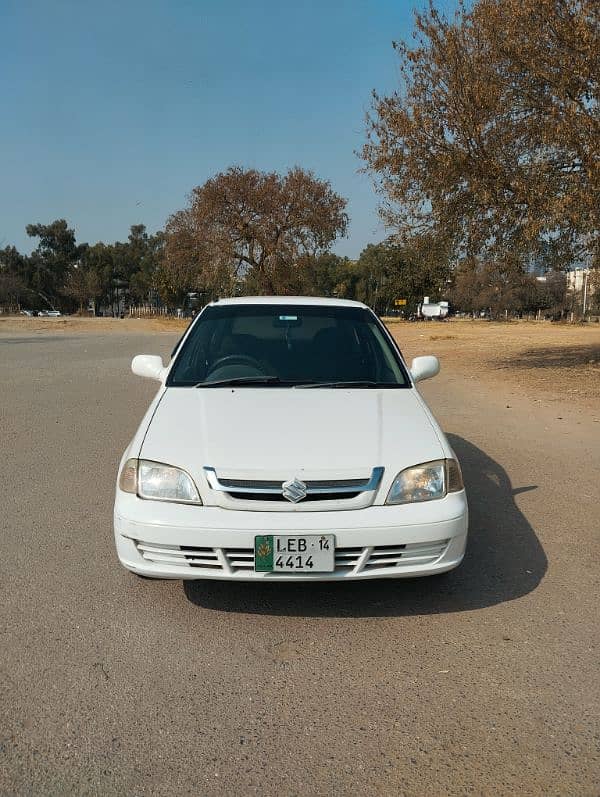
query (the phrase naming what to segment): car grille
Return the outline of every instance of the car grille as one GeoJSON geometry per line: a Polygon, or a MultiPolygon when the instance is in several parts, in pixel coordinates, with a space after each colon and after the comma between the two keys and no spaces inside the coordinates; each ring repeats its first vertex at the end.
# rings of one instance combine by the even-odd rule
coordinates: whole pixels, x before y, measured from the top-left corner
{"type": "MultiPolygon", "coordinates": [[[[413,565],[424,565],[433,563],[442,556],[446,549],[449,539],[431,542],[368,547],[345,547],[335,548],[335,574],[358,572],[387,571],[397,570],[413,565]]],[[[254,550],[250,548],[218,548],[187,546],[177,546],[135,541],[136,547],[141,556],[148,561],[178,567],[184,570],[194,569],[214,571],[232,574],[254,569],[254,550]]],[[[285,572],[280,575],[285,578],[285,572]]]]}
{"type": "MultiPolygon", "coordinates": [[[[236,487],[240,488],[259,489],[268,489],[274,491],[281,492],[282,481],[252,480],[241,480],[220,478],[219,481],[222,486],[234,491],[236,487]]],[[[369,478],[362,479],[334,480],[309,480],[305,482],[308,489],[325,489],[334,491],[340,487],[354,487],[358,490],[365,487],[369,482],[369,478]]]]}
{"type": "MultiPolygon", "coordinates": [[[[268,504],[276,503],[285,508],[290,508],[290,503],[283,493],[283,485],[287,478],[276,480],[236,479],[219,476],[213,467],[205,466],[203,470],[211,489],[231,499],[238,501],[264,502],[268,504]]],[[[307,494],[294,504],[311,504],[315,502],[348,500],[363,496],[365,501],[370,501],[378,488],[384,471],[383,467],[372,468],[370,477],[344,479],[308,480],[301,483],[307,494]]]]}
{"type": "MultiPolygon", "coordinates": [[[[248,492],[236,492],[232,490],[227,492],[230,497],[238,500],[255,501],[282,502],[288,502],[281,493],[277,494],[273,493],[269,494],[248,492]]],[[[342,500],[355,498],[361,493],[357,492],[342,492],[338,493],[333,491],[328,493],[316,494],[307,497],[298,502],[299,504],[316,501],[323,501],[342,500]]]]}

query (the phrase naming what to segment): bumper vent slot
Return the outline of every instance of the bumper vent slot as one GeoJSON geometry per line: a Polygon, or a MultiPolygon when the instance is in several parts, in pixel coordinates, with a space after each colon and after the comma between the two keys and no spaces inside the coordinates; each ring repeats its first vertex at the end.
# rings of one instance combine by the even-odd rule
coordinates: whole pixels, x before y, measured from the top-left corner
{"type": "Polygon", "coordinates": [[[448,544],[448,539],[436,542],[389,546],[377,546],[372,549],[368,559],[363,566],[364,570],[399,568],[411,565],[430,564],[442,556],[448,544]]]}

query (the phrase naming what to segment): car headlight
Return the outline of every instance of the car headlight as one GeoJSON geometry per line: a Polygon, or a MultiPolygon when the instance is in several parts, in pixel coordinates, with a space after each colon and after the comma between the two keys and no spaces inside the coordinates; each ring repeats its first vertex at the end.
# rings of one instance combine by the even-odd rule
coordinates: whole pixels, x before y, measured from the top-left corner
{"type": "Polygon", "coordinates": [[[146,499],[196,504],[202,504],[197,488],[191,477],[184,471],[178,468],[161,463],[140,459],[129,459],[122,468],[119,479],[119,486],[122,491],[136,494],[140,497],[146,499]]]}
{"type": "Polygon", "coordinates": [[[457,492],[463,489],[462,475],[458,462],[453,459],[428,462],[408,468],[399,473],[394,480],[391,486],[385,504],[401,504],[433,500],[442,498],[449,492],[457,492]]]}

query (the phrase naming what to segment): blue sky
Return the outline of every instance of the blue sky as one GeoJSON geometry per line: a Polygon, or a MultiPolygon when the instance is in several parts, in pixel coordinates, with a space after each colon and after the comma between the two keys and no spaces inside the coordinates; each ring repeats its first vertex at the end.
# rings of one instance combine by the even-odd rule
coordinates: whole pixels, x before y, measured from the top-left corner
{"type": "MultiPolygon", "coordinates": [[[[35,242],[26,236],[25,224],[64,217],[75,228],[78,242],[125,240],[130,224],[145,223],[151,232],[163,226],[169,214],[184,206],[189,190],[232,163],[281,172],[296,164],[313,170],[349,200],[350,235],[336,244],[335,251],[355,258],[367,243],[384,238],[376,211],[377,201],[369,177],[358,173],[361,164],[355,153],[364,142],[364,116],[369,106],[371,90],[391,91],[399,81],[397,60],[391,42],[412,35],[414,2],[398,0],[304,0],[295,4],[281,0],[164,0],[98,1],[82,0],[0,0],[0,97],[0,246],[11,244],[29,252],[35,242]]],[[[453,0],[442,4],[452,9],[453,0]]]]}

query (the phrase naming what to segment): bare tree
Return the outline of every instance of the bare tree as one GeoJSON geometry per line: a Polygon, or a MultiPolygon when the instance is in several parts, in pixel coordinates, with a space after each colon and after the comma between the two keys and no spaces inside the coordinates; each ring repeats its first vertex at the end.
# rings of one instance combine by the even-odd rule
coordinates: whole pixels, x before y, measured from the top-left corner
{"type": "Polygon", "coordinates": [[[328,182],[317,179],[312,173],[296,167],[283,176],[233,166],[225,172],[217,174],[203,185],[193,189],[188,207],[172,215],[166,226],[166,244],[162,278],[172,289],[202,290],[207,294],[231,294],[243,281],[245,289],[258,293],[287,293],[299,284],[298,272],[306,262],[327,250],[336,237],[345,233],[348,221],[345,211],[346,201],[334,192],[328,182]]]}
{"type": "Polygon", "coordinates": [[[363,155],[383,194],[383,217],[405,239],[424,232],[451,237],[455,259],[478,256],[488,263],[491,257],[519,257],[522,262],[552,241],[558,260],[564,263],[577,256],[599,263],[600,128],[599,89],[600,72],[600,3],[596,0],[477,0],[469,11],[463,3],[452,22],[430,6],[426,13],[416,14],[416,43],[397,43],[404,88],[389,96],[375,96],[363,155]]]}
{"type": "Polygon", "coordinates": [[[24,281],[15,273],[5,268],[0,264],[0,305],[4,305],[7,309],[11,311],[20,309],[21,301],[27,290],[24,281]]]}

